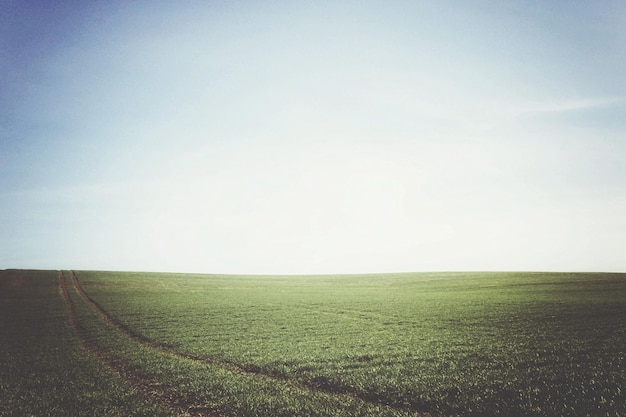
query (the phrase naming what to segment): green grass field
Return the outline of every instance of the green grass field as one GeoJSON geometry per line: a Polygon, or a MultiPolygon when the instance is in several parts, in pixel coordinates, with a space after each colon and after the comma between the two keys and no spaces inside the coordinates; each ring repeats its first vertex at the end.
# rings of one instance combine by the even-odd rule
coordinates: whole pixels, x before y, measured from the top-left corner
{"type": "Polygon", "coordinates": [[[0,271],[0,416],[77,415],[346,416],[626,416],[626,274],[490,273],[430,273],[336,276],[236,276],[76,271],[6,271],[0,271]]]}

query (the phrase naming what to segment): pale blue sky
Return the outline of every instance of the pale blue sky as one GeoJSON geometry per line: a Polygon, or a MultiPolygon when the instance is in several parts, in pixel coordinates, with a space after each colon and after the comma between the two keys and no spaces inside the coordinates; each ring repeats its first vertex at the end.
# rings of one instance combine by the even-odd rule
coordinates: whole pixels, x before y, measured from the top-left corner
{"type": "Polygon", "coordinates": [[[439,1],[269,2],[219,1],[148,2],[8,1],[0,5],[0,267],[184,271],[227,273],[320,273],[452,270],[499,270],[626,271],[626,6],[623,2],[439,1]]]}

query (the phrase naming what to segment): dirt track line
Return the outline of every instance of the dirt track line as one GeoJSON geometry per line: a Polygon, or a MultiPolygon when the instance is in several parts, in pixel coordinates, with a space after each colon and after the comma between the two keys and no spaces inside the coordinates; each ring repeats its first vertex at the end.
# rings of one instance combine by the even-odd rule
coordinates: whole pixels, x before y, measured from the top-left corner
{"type": "MultiPolygon", "coordinates": [[[[189,411],[193,409],[193,404],[187,404],[180,401],[174,401],[175,393],[165,390],[160,387],[158,381],[144,377],[137,373],[131,371],[130,366],[122,361],[114,358],[106,353],[90,340],[85,329],[81,324],[75,308],[74,302],[70,296],[67,286],[65,275],[63,271],[59,271],[59,289],[63,300],[67,310],[70,324],[74,329],[79,339],[81,346],[102,363],[111,371],[119,376],[130,385],[138,389],[146,395],[154,400],[157,404],[178,414],[184,416],[190,416],[189,411]]],[[[215,416],[215,413],[199,413],[197,412],[193,415],[200,416],[215,416]]]]}
{"type": "Polygon", "coordinates": [[[180,358],[191,360],[195,362],[218,367],[236,373],[258,377],[278,383],[287,384],[300,390],[315,393],[322,393],[339,397],[355,399],[382,409],[408,412],[406,411],[420,412],[427,416],[432,415],[426,410],[410,410],[404,407],[387,404],[375,398],[371,398],[366,394],[358,392],[353,392],[344,390],[340,391],[314,386],[299,383],[282,376],[265,372],[260,368],[253,368],[243,365],[231,362],[223,361],[205,357],[200,357],[179,352],[165,345],[157,343],[146,337],[137,333],[111,315],[86,293],[81,284],[75,271],[71,271],[73,285],[78,294],[83,298],[102,319],[112,324],[122,333],[136,342],[142,345],[163,353],[167,353],[180,358]]]}
{"type": "Polygon", "coordinates": [[[136,342],[140,344],[160,352],[171,354],[178,357],[209,365],[217,366],[228,370],[235,373],[240,373],[254,375],[282,381],[288,381],[284,378],[279,378],[273,375],[263,373],[255,369],[251,369],[245,366],[229,362],[216,360],[211,358],[195,356],[179,352],[163,344],[158,343],[134,331],[111,315],[86,293],[81,284],[76,273],[71,270],[73,286],[78,293],[92,308],[101,318],[116,327],[122,333],[136,342]]]}

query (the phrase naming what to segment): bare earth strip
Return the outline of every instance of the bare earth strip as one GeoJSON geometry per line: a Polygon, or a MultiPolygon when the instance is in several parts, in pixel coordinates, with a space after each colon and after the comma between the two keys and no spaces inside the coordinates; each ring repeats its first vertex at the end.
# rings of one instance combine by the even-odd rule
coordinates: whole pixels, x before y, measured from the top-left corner
{"type": "MultiPolygon", "coordinates": [[[[180,415],[188,415],[192,405],[177,401],[175,393],[162,389],[157,381],[151,380],[133,371],[127,364],[108,355],[97,346],[90,341],[83,326],[81,324],[74,303],[69,294],[64,272],[60,270],[59,274],[60,292],[67,309],[70,323],[75,330],[83,347],[90,353],[107,366],[114,372],[119,375],[132,386],[143,392],[155,400],[159,405],[180,415]]],[[[200,416],[214,416],[217,414],[204,412],[200,413],[197,412],[193,415],[200,416]]],[[[80,294],[84,298],[84,292],[80,294]]]]}
{"type": "MultiPolygon", "coordinates": [[[[334,396],[338,398],[347,398],[365,403],[383,410],[406,412],[410,411],[399,407],[394,407],[371,398],[358,392],[340,392],[333,390],[301,384],[280,376],[264,373],[261,369],[230,362],[222,361],[211,358],[201,357],[185,354],[153,341],[146,337],[135,332],[112,316],[88,295],[80,283],[78,276],[74,271],[70,271],[73,287],[80,296],[103,320],[112,325],[121,333],[138,344],[157,352],[167,354],[207,366],[218,367],[236,374],[246,375],[262,379],[274,383],[287,385],[301,391],[313,393],[321,393],[334,396]]],[[[153,391],[159,382],[144,379],[140,376],[132,374],[123,364],[119,364],[113,359],[107,357],[100,352],[99,356],[104,356],[104,360],[110,363],[113,368],[122,367],[118,371],[135,386],[152,394],[155,399],[166,407],[187,413],[193,411],[195,415],[216,415],[211,413],[203,414],[203,410],[193,410],[193,404],[183,404],[173,399],[177,393],[153,391]]],[[[423,410],[421,415],[427,416],[432,415],[423,410]]]]}

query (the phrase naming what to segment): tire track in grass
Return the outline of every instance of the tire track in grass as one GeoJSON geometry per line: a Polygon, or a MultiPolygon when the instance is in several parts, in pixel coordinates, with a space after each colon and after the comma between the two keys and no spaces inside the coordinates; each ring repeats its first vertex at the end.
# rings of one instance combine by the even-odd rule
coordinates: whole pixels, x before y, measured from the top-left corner
{"type": "Polygon", "coordinates": [[[156,351],[169,354],[184,359],[207,365],[218,367],[234,373],[262,378],[271,382],[285,384],[305,392],[320,393],[357,400],[384,410],[404,412],[418,412],[425,416],[433,416],[432,411],[425,408],[417,410],[386,403],[380,399],[362,392],[345,390],[337,390],[330,386],[324,387],[302,384],[280,375],[266,372],[262,368],[253,365],[249,366],[232,362],[218,360],[213,358],[201,357],[184,353],[177,351],[166,345],[154,341],[136,332],[110,314],[93,299],[86,292],[82,286],[75,271],[71,271],[72,281],[74,288],[84,301],[88,303],[95,312],[105,321],[113,325],[120,332],[137,343],[156,351]]]}
{"type": "Polygon", "coordinates": [[[86,330],[80,322],[74,303],[69,293],[65,275],[63,271],[59,271],[59,290],[67,310],[70,324],[74,329],[83,348],[113,372],[118,375],[131,386],[137,389],[155,401],[158,405],[175,413],[181,415],[192,415],[188,413],[195,411],[194,415],[212,417],[217,415],[213,413],[198,413],[194,410],[192,404],[188,404],[175,400],[176,396],[176,391],[165,390],[161,387],[158,381],[150,379],[136,372],[133,372],[128,364],[107,354],[94,343],[89,338],[86,330]]]}

